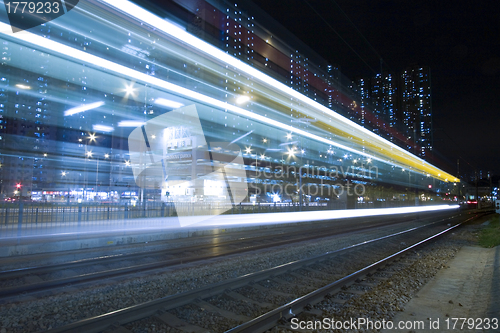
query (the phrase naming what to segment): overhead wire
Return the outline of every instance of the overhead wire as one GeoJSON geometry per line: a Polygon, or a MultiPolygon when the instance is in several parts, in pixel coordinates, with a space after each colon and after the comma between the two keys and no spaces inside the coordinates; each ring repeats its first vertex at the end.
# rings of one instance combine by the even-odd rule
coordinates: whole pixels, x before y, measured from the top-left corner
{"type": "Polygon", "coordinates": [[[376,55],[387,67],[390,71],[393,71],[391,67],[383,58],[368,40],[349,17],[345,12],[335,0],[331,0],[336,6],[348,21],[356,31],[368,45],[376,55]]]}
{"type": "Polygon", "coordinates": [[[475,169],[476,169],[479,167],[475,164],[471,163],[466,159],[462,156],[460,156],[464,154],[464,151],[460,148],[461,146],[442,128],[438,129],[450,140],[458,151],[459,153],[458,157],[465,162],[471,167],[475,169]]]}
{"type": "MultiPolygon", "coordinates": [[[[382,57],[379,53],[368,40],[349,17],[345,12],[335,0],[330,0],[338,9],[342,15],[346,18],[349,23],[354,29],[361,37],[366,43],[381,62],[380,74],[382,74],[382,64],[383,62],[392,73],[393,71],[391,67],[382,57]]],[[[342,41],[359,57],[366,66],[376,74],[378,74],[357,51],[338,33],[318,11],[306,0],[304,1],[314,12],[340,39],[342,41]]],[[[468,160],[463,157],[464,153],[460,148],[460,145],[456,143],[446,131],[442,130],[445,136],[458,148],[459,152],[459,159],[463,160],[466,163],[472,168],[477,169],[477,165],[471,164],[468,160]]]]}
{"type": "Polygon", "coordinates": [[[377,71],[373,69],[349,43],[333,28],[330,24],[307,0],[303,0],[315,13],[336,35],[340,38],[340,40],[344,42],[351,50],[353,52],[361,59],[366,66],[376,74],[377,74],[377,71]]]}

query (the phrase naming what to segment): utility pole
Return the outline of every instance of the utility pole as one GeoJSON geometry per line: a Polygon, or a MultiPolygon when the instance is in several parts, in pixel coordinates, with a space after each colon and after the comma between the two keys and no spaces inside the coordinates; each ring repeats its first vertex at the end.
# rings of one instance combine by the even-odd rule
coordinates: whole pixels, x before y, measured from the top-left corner
{"type": "Polygon", "coordinates": [[[477,204],[477,209],[480,209],[480,203],[478,195],[478,173],[476,168],[475,173],[475,196],[477,204]]]}
{"type": "Polygon", "coordinates": [[[489,181],[490,185],[489,194],[490,194],[491,204],[492,202],[493,206],[495,206],[495,202],[493,198],[493,193],[492,180],[492,176],[491,172],[488,172],[489,181]]]}
{"type": "MultiPolygon", "coordinates": [[[[457,161],[457,179],[460,180],[460,163],[458,158],[457,161]]],[[[460,204],[461,196],[461,187],[462,186],[458,185],[458,198],[460,204]]]]}
{"type": "MultiPolygon", "coordinates": [[[[416,128],[417,124],[415,120],[413,128],[414,138],[414,155],[417,156],[417,145],[416,128]]],[[[418,206],[419,204],[418,193],[418,189],[416,183],[416,176],[415,178],[415,206],[418,206]]],[[[409,177],[411,173],[411,169],[409,169],[409,177]]]]}

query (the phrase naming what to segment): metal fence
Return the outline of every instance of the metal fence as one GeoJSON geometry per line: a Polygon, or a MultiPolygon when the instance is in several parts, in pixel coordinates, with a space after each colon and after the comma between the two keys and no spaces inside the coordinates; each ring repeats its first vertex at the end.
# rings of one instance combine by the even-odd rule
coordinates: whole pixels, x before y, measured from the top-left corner
{"type": "MultiPolygon", "coordinates": [[[[124,204],[76,203],[46,203],[30,202],[4,203],[0,205],[0,238],[9,235],[20,235],[36,234],[44,229],[55,228],[80,230],[82,226],[91,231],[93,226],[96,230],[109,221],[134,222],[137,226],[154,218],[181,216],[208,215],[229,214],[267,213],[346,209],[346,202],[307,203],[302,205],[296,203],[241,203],[237,205],[222,206],[221,204],[205,202],[198,202],[194,203],[188,202],[147,202],[134,205],[124,204]]],[[[410,202],[396,201],[387,201],[372,203],[355,203],[353,207],[348,207],[358,209],[412,206],[410,202]]]]}

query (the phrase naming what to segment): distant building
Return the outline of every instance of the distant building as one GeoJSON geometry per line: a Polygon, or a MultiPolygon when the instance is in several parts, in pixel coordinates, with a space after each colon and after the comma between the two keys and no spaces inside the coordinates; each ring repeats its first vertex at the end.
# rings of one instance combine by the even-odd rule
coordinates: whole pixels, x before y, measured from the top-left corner
{"type": "MultiPolygon", "coordinates": [[[[2,72],[0,79],[3,84],[0,90],[0,148],[2,152],[1,184],[1,192],[8,196],[29,196],[31,191],[37,191],[54,183],[56,175],[52,172],[57,164],[51,158],[58,148],[53,142],[57,139],[59,119],[52,114],[53,102],[45,99],[51,81],[50,77],[26,71],[1,64],[2,72]],[[5,140],[6,137],[15,138],[15,140],[5,140]]],[[[2,48],[4,57],[9,54],[9,44],[5,41],[2,48]]]]}
{"type": "Polygon", "coordinates": [[[433,148],[432,127],[432,115],[431,92],[430,71],[429,67],[412,66],[403,70],[399,76],[389,72],[379,73],[372,77],[357,78],[355,82],[357,86],[358,96],[361,102],[359,113],[355,115],[356,121],[366,127],[371,128],[374,132],[425,159],[433,148]]]}
{"type": "Polygon", "coordinates": [[[432,118],[431,87],[431,79],[430,68],[426,66],[418,66],[414,65],[405,69],[401,75],[401,99],[402,121],[407,129],[407,134],[410,142],[414,142],[415,147],[407,146],[409,150],[424,158],[432,151],[433,145],[432,118]]]}

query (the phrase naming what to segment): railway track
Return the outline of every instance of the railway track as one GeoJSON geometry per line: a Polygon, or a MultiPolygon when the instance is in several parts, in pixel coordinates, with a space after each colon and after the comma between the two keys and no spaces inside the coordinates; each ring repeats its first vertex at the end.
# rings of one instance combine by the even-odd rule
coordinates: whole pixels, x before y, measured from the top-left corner
{"type": "Polygon", "coordinates": [[[440,221],[349,246],[338,250],[227,280],[198,289],[176,294],[79,321],[50,330],[50,332],[131,332],[135,321],[153,321],[166,324],[176,332],[263,332],[305,311],[311,310],[313,305],[328,295],[333,295],[350,285],[358,283],[363,290],[363,278],[407,254],[411,253],[416,247],[422,246],[451,231],[475,217],[459,221],[455,218],[444,219],[440,221]]]}
{"type": "MultiPolygon", "coordinates": [[[[352,225],[347,228],[318,227],[308,231],[295,231],[290,233],[272,234],[228,240],[221,240],[208,244],[203,244],[135,253],[123,254],[79,260],[63,263],[8,270],[0,272],[0,299],[27,293],[48,290],[54,290],[68,285],[72,285],[140,272],[179,265],[258,250],[336,236],[342,233],[363,231],[393,225],[394,223],[381,218],[368,225],[352,225]]],[[[423,219],[422,223],[430,223],[431,219],[423,219]]]]}

